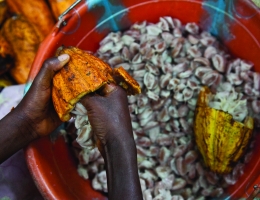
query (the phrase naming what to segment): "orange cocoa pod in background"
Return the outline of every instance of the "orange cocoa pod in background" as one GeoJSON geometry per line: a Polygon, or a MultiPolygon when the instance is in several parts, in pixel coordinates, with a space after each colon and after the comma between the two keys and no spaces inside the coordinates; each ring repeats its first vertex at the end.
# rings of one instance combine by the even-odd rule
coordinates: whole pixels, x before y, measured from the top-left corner
{"type": "Polygon", "coordinates": [[[35,30],[31,24],[31,23],[26,20],[25,17],[19,16],[15,16],[8,19],[4,24],[2,28],[2,33],[4,37],[11,46],[13,50],[14,54],[15,62],[14,66],[10,70],[11,75],[17,83],[21,84],[26,83],[31,67],[33,61],[39,46],[40,40],[39,36],[36,34],[35,30]]]}
{"type": "Polygon", "coordinates": [[[54,26],[55,25],[55,21],[53,17],[52,13],[47,4],[44,0],[6,0],[6,2],[11,12],[15,13],[19,15],[23,15],[32,25],[35,30],[41,41],[48,35],[54,26]]]}
{"type": "Polygon", "coordinates": [[[9,44],[3,36],[4,35],[0,34],[0,75],[4,73],[10,69],[13,66],[14,62],[14,54],[12,46],[9,44]]]}
{"type": "Polygon", "coordinates": [[[67,9],[75,2],[77,1],[75,0],[48,0],[49,3],[51,7],[53,14],[55,17],[55,19],[59,19],[57,18],[67,9]]]}

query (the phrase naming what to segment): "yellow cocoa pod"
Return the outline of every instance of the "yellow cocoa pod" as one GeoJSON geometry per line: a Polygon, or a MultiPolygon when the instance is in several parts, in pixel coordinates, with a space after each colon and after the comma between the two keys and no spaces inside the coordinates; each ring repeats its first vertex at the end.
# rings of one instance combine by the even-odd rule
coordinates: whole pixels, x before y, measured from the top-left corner
{"type": "Polygon", "coordinates": [[[33,61],[37,51],[40,41],[40,40],[33,27],[24,17],[20,16],[14,16],[16,17],[9,18],[4,24],[2,28],[2,33],[5,38],[12,48],[14,53],[15,62],[14,67],[10,68],[10,73],[17,83],[21,84],[26,83],[31,67],[33,61]]]}
{"type": "Polygon", "coordinates": [[[35,30],[41,41],[48,35],[54,26],[55,25],[55,21],[51,12],[47,4],[44,0],[6,0],[6,2],[11,11],[19,15],[23,15],[32,25],[35,30]]]}
{"type": "Polygon", "coordinates": [[[208,106],[209,98],[211,94],[209,88],[203,87],[200,92],[195,112],[194,125],[195,140],[199,150],[204,160],[206,166],[212,171],[217,173],[222,174],[230,173],[234,165],[243,155],[251,137],[254,126],[254,122],[252,117],[247,116],[243,123],[234,120],[232,115],[226,112],[212,108],[208,106]]]}

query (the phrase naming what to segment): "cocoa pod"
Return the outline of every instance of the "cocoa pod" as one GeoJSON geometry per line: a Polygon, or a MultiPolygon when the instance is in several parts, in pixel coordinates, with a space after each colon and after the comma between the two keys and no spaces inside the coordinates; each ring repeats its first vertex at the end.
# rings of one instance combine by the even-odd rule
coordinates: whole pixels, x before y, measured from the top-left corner
{"type": "Polygon", "coordinates": [[[8,6],[11,11],[12,12],[19,15],[23,15],[32,25],[35,30],[41,41],[49,34],[51,29],[55,26],[55,21],[51,12],[47,4],[44,0],[6,0],[6,2],[8,6]]]}
{"type": "Polygon", "coordinates": [[[21,84],[26,83],[31,67],[33,61],[37,51],[39,43],[40,43],[40,39],[36,33],[34,28],[32,26],[24,17],[20,16],[14,16],[16,17],[9,18],[4,24],[2,28],[2,33],[7,42],[11,45],[14,53],[15,62],[14,67],[10,68],[10,73],[17,83],[21,84]]]}
{"type": "Polygon", "coordinates": [[[206,166],[210,168],[211,171],[221,174],[225,174],[230,173],[232,169],[234,164],[239,160],[244,153],[252,135],[254,124],[253,117],[247,116],[243,122],[241,122],[234,120],[232,115],[225,111],[212,108],[208,105],[209,97],[212,93],[208,87],[203,87],[200,92],[197,103],[197,106],[195,111],[194,126],[195,140],[199,150],[204,160],[206,166]]]}
{"type": "Polygon", "coordinates": [[[116,83],[126,90],[127,94],[130,95],[139,94],[141,91],[139,84],[121,67],[113,69],[106,63],[100,59],[95,56],[75,47],[62,47],[57,50],[56,55],[67,54],[70,56],[70,59],[66,66],[59,71],[53,78],[53,85],[52,96],[54,107],[59,116],[62,121],[67,121],[71,118],[70,113],[74,107],[77,102],[85,95],[89,93],[93,92],[99,89],[107,83],[116,83]]]}

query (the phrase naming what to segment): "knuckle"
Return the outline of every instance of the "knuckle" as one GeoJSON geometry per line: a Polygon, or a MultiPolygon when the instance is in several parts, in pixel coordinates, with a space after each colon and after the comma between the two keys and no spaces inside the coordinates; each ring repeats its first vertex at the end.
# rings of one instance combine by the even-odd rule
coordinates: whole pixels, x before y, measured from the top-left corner
{"type": "Polygon", "coordinates": [[[54,66],[58,64],[57,63],[56,58],[50,58],[46,60],[45,60],[42,66],[42,68],[46,69],[50,69],[54,66]]]}

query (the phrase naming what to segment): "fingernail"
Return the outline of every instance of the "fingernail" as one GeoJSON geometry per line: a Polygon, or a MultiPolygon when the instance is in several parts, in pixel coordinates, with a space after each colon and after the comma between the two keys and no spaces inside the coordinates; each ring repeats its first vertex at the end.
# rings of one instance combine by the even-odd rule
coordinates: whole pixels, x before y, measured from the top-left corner
{"type": "Polygon", "coordinates": [[[116,88],[117,87],[113,84],[107,84],[101,89],[100,94],[103,95],[107,95],[113,92],[116,88]]]}
{"type": "Polygon", "coordinates": [[[69,59],[69,55],[67,54],[63,54],[59,56],[58,55],[58,60],[61,62],[67,61],[69,59]]]}

